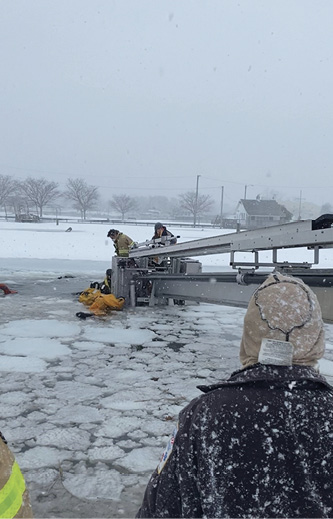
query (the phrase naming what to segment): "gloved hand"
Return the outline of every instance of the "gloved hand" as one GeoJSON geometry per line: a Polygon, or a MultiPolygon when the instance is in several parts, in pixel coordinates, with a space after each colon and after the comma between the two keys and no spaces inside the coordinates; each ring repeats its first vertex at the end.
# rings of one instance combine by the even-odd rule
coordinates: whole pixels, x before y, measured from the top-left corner
{"type": "Polygon", "coordinates": [[[86,320],[85,319],[90,317],[94,317],[94,314],[90,313],[81,312],[77,312],[76,315],[78,318],[82,319],[86,320]]]}

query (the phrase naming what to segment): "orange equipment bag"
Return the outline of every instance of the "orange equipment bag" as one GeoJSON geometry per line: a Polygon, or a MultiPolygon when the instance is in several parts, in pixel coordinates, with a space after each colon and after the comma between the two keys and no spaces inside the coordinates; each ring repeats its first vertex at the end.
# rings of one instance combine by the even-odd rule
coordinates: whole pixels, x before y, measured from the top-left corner
{"type": "Polygon", "coordinates": [[[122,310],[125,302],[125,299],[121,297],[119,299],[112,294],[102,294],[97,297],[89,308],[89,311],[97,315],[106,315],[109,311],[114,310],[118,310],[116,311],[122,310]]]}
{"type": "Polygon", "coordinates": [[[82,292],[79,297],[78,301],[88,306],[90,306],[95,300],[95,299],[101,295],[101,291],[99,289],[93,288],[88,288],[82,292]]]}

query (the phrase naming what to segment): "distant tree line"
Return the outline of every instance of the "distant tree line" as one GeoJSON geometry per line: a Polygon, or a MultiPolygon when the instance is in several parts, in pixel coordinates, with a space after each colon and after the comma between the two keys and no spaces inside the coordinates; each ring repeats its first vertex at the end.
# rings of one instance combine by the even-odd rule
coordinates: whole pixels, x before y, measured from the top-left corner
{"type": "Polygon", "coordinates": [[[80,211],[82,219],[86,218],[87,211],[93,209],[99,198],[98,188],[87,184],[83,179],[68,179],[66,188],[63,192],[59,190],[58,183],[42,178],[28,178],[22,181],[15,180],[10,175],[0,175],[0,207],[4,208],[6,216],[8,208],[12,207],[16,215],[23,213],[29,213],[31,209],[40,217],[42,217],[44,208],[54,202],[58,199],[62,198],[70,200],[73,204],[73,208],[80,211]]]}
{"type": "MultiPolygon", "coordinates": [[[[79,211],[81,218],[85,220],[89,211],[98,209],[102,210],[102,203],[98,187],[89,184],[81,178],[68,179],[65,188],[60,191],[58,183],[44,178],[34,178],[30,177],[24,180],[15,180],[12,176],[0,174],[0,209],[4,209],[6,217],[10,209],[16,215],[33,212],[41,218],[46,207],[55,207],[57,211],[62,206],[70,204],[75,211],[79,211]]],[[[175,218],[182,218],[187,217],[193,221],[194,225],[205,215],[211,212],[215,202],[211,196],[189,191],[171,199],[164,196],[142,196],[132,197],[125,194],[115,195],[109,200],[105,201],[104,207],[109,211],[117,212],[122,220],[131,216],[145,215],[147,219],[171,216],[175,218]]],[[[333,213],[333,204],[325,203],[321,208],[319,214],[333,213]]]]}
{"type": "MultiPolygon", "coordinates": [[[[65,189],[61,191],[57,182],[50,181],[44,178],[34,178],[30,177],[22,181],[13,179],[10,175],[0,175],[0,208],[4,209],[6,216],[9,208],[13,208],[15,214],[30,213],[31,210],[42,218],[44,208],[61,200],[66,200],[70,202],[75,210],[79,211],[83,220],[87,218],[87,212],[96,209],[100,198],[98,187],[87,184],[85,180],[79,178],[67,180],[65,189]]],[[[193,218],[195,223],[199,217],[207,213],[214,204],[214,200],[208,195],[203,195],[193,192],[188,192],[178,196],[170,205],[169,210],[170,214],[183,216],[187,215],[193,218]]],[[[125,194],[113,195],[107,204],[109,208],[119,213],[123,221],[130,212],[146,211],[150,208],[153,214],[158,215],[159,211],[154,208],[168,205],[166,197],[151,197],[149,201],[131,197],[125,194]]]]}

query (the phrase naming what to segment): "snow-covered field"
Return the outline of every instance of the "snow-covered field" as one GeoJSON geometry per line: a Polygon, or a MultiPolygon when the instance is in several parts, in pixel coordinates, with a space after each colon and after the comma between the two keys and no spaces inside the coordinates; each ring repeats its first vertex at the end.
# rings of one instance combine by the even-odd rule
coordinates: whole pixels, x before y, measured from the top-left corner
{"type": "MultiPolygon", "coordinates": [[[[74,314],[85,309],[77,300],[77,293],[94,281],[101,281],[113,255],[113,245],[106,235],[109,227],[101,224],[71,224],[72,232],[65,232],[70,224],[24,224],[0,222],[0,282],[7,284],[18,292],[1,298],[0,372],[1,430],[15,452],[30,489],[35,517],[133,517],[139,506],[148,477],[156,465],[181,408],[200,392],[195,388],[199,384],[217,382],[239,367],[238,354],[244,310],[204,304],[175,307],[127,309],[104,318],[81,321],[74,314]]],[[[333,326],[326,325],[327,350],[320,371],[333,381],[333,326]]],[[[172,227],[171,231],[184,241],[221,234],[220,230],[187,229],[172,227]]],[[[151,237],[154,223],[150,227],[122,225],[121,230],[139,242],[151,237]]],[[[205,269],[228,268],[229,257],[221,255],[199,257],[205,269]]],[[[321,258],[321,267],[332,267],[333,252],[327,249],[321,258]]],[[[300,261],[312,260],[311,253],[302,249],[291,253],[300,261]]]]}

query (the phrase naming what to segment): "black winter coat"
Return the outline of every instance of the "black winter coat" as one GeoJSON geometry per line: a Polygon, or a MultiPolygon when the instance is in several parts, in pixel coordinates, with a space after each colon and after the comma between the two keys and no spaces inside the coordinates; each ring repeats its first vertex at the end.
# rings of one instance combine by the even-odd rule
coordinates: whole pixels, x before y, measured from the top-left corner
{"type": "Polygon", "coordinates": [[[256,364],[244,370],[233,373],[229,380],[213,386],[200,388],[205,394],[195,399],[180,413],[178,430],[167,460],[159,473],[155,470],[147,487],[143,503],[136,517],[207,517],[211,518],[268,517],[310,517],[333,517],[333,388],[313,368],[297,366],[285,367],[256,364]]]}
{"type": "Polygon", "coordinates": [[[163,226],[163,231],[160,237],[155,231],[155,233],[152,238],[152,240],[158,240],[161,245],[165,245],[165,243],[168,239],[172,245],[177,243],[177,239],[171,232],[167,230],[165,226],[163,226]]]}

